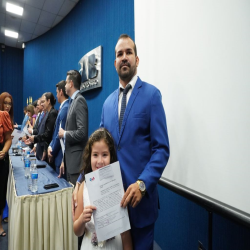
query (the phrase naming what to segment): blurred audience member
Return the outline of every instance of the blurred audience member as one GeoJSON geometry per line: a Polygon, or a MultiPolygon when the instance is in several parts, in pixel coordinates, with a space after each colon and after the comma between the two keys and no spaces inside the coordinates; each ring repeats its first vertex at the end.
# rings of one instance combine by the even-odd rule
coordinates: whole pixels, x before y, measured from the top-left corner
{"type": "Polygon", "coordinates": [[[22,124],[23,125],[18,125],[17,122],[14,126],[14,128],[18,129],[19,130],[23,130],[23,129],[25,126],[29,118],[27,112],[27,107],[24,107],[23,111],[25,116],[24,117],[22,124]]]}

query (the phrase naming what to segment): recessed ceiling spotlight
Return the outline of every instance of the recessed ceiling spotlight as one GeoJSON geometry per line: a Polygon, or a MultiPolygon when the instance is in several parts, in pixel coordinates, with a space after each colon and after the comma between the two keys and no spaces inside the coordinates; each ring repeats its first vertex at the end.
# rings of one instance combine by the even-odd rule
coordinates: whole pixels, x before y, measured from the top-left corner
{"type": "Polygon", "coordinates": [[[13,4],[7,2],[6,5],[6,11],[22,16],[23,14],[23,8],[13,4]]]}
{"type": "Polygon", "coordinates": [[[9,30],[5,30],[5,36],[11,37],[14,38],[18,38],[18,34],[19,33],[15,32],[9,30]]]}

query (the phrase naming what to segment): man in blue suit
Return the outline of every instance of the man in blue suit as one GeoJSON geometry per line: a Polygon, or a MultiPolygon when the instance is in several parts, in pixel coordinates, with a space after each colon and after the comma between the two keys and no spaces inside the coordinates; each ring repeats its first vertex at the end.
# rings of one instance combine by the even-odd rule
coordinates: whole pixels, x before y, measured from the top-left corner
{"type": "Polygon", "coordinates": [[[116,145],[118,159],[120,163],[125,193],[121,203],[122,208],[128,206],[134,249],[153,249],[154,235],[154,225],[158,215],[158,199],[157,184],[168,161],[169,157],[169,145],[165,113],[162,103],[160,91],[154,86],[142,81],[137,75],[137,68],[139,64],[135,42],[126,34],[120,36],[116,45],[115,50],[116,58],[114,64],[119,77],[119,88],[112,93],[106,100],[103,106],[101,121],[101,126],[109,130],[113,137],[116,145]]]}
{"type": "Polygon", "coordinates": [[[66,178],[62,169],[64,169],[63,166],[61,167],[63,156],[62,150],[61,148],[60,139],[58,136],[59,129],[61,128],[65,129],[65,125],[66,121],[68,108],[69,104],[68,96],[65,91],[66,80],[63,80],[56,84],[57,99],[60,104],[58,115],[56,121],[54,130],[52,140],[48,148],[48,154],[49,162],[54,164],[56,172],[60,175],[57,177],[61,177],[66,178]]]}

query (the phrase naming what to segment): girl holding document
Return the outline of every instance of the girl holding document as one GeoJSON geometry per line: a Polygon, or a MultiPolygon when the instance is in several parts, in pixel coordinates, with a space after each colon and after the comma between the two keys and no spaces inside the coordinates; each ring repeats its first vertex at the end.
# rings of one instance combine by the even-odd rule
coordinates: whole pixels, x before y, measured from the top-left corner
{"type": "MultiPolygon", "coordinates": [[[[89,199],[87,187],[84,180],[79,189],[78,196],[78,205],[76,208],[75,215],[73,219],[74,223],[73,226],[74,232],[78,237],[84,234],[84,236],[81,247],[81,250],[88,249],[96,249],[96,247],[100,247],[107,250],[133,249],[131,235],[129,230],[123,233],[105,241],[99,242],[96,235],[94,222],[93,217],[93,211],[96,210],[96,207],[91,205],[89,199]]],[[[86,174],[99,169],[105,166],[115,162],[117,160],[113,138],[107,130],[103,128],[97,130],[90,136],[85,148],[83,156],[83,164],[82,168],[80,172],[84,172],[86,174]]]]}

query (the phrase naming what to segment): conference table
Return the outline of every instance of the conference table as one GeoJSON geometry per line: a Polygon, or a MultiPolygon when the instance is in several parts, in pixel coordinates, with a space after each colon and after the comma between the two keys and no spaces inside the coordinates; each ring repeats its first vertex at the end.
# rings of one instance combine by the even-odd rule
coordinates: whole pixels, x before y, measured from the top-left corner
{"type": "Polygon", "coordinates": [[[77,238],[74,234],[73,229],[73,224],[71,210],[71,202],[73,189],[73,185],[62,178],[58,178],[56,172],[45,162],[36,160],[36,164],[46,164],[46,168],[38,168],[38,192],[35,194],[28,190],[27,180],[24,175],[25,175],[24,164],[19,156],[10,155],[10,167],[7,192],[7,200],[9,208],[8,237],[9,250],[77,250],[77,238]],[[43,188],[45,184],[57,183],[59,187],[47,190],[43,188]]]}

